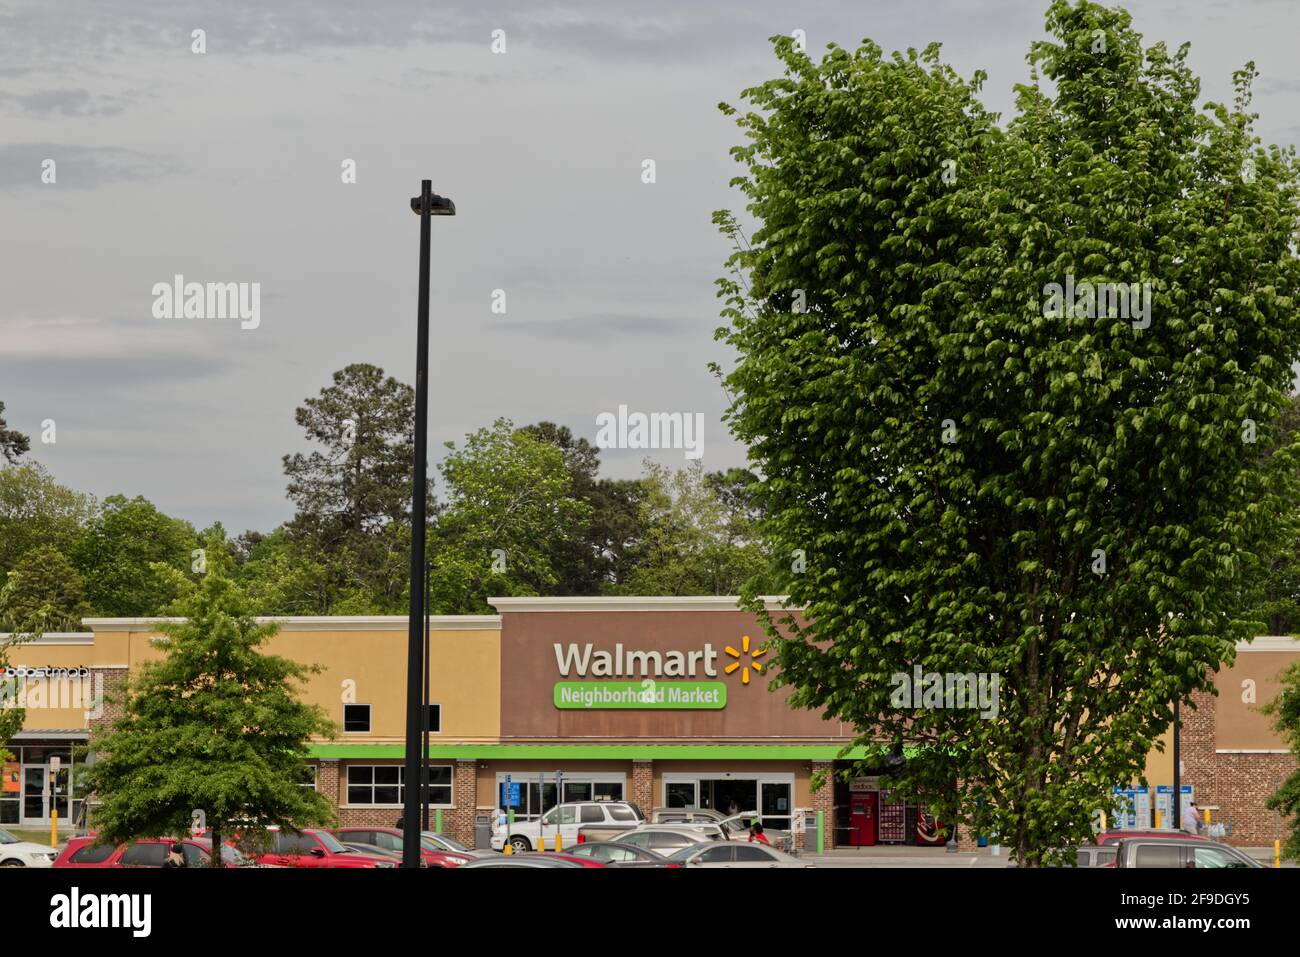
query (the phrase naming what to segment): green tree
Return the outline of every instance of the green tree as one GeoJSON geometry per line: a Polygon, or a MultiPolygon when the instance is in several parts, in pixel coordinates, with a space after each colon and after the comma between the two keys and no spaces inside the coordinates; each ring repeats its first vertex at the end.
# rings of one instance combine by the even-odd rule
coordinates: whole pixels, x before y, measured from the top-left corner
{"type": "MultiPolygon", "coordinates": [[[[1282,675],[1281,690],[1277,698],[1265,705],[1261,710],[1274,719],[1274,726],[1283,740],[1296,756],[1300,758],[1300,664],[1293,664],[1282,675]]],[[[1300,861],[1300,768],[1290,774],[1275,793],[1266,802],[1266,806],[1284,816],[1289,832],[1283,852],[1286,857],[1300,861]]]]}
{"type": "MultiPolygon", "coordinates": [[[[397,613],[406,609],[409,568],[411,473],[413,458],[414,390],[370,364],[352,364],[334,373],[332,383],[296,410],[296,420],[310,440],[323,448],[284,457],[284,470],[289,479],[288,495],[298,509],[282,540],[275,541],[275,562],[256,568],[276,575],[263,591],[276,592],[301,613],[397,613]]],[[[430,499],[429,514],[436,511],[430,499]]]]}
{"type": "Polygon", "coordinates": [[[1109,807],[1111,786],[1141,776],[1151,743],[1170,725],[1173,701],[1205,688],[1251,627],[1239,611],[1245,559],[1262,548],[1294,498],[1295,445],[1287,444],[1263,462],[1300,353],[1299,265],[1290,247],[1299,224],[1295,151],[1259,147],[1248,111],[1252,66],[1235,74],[1236,102],[1199,109],[1186,47],[1144,46],[1124,10],[1058,0],[1047,9],[1048,38],[1030,47],[1031,80],[1017,88],[1017,114],[1004,128],[976,99],[984,74],[965,82],[941,62],[937,45],[887,57],[869,40],[854,53],[835,47],[816,63],[785,38],[775,41],[786,75],[744,92],[752,108],[735,114],[749,141],[734,151],[756,230],[747,242],[729,213],[716,218],[736,239],[720,335],[736,349],[730,422],[763,474],[768,533],[778,554],[803,549],[808,564],[789,591],[809,622],[767,620],[793,702],[853,724],[876,756],[904,739],[922,746],[890,786],[926,800],[941,818],[999,835],[1022,865],[1089,837],[1091,810],[1109,807]],[[998,709],[908,707],[896,679],[918,668],[938,674],[999,677],[998,709]],[[1123,310],[1082,293],[1083,283],[1151,284],[1123,310]],[[1058,310],[1053,283],[1074,285],[1080,309],[1058,310]]]}
{"type": "MultiPolygon", "coordinates": [[[[213,534],[205,543],[208,569],[196,585],[174,569],[159,564],[157,570],[182,595],[168,611],[184,620],[163,624],[162,661],[146,664],[121,695],[124,717],[92,735],[95,762],[83,771],[82,785],[99,801],[93,821],[107,843],[182,833],[191,822],[193,811],[202,811],[215,849],[236,830],[253,836],[270,826],[300,827],[330,823],[333,815],[326,797],[300,785],[309,781],[305,764],[311,739],[333,737],[337,731],[319,707],[303,704],[298,697],[300,683],[320,670],[263,651],[276,626],[256,623],[256,610],[229,576],[232,569],[223,541],[213,534]]],[[[220,854],[214,854],[212,866],[220,866],[220,854]]]]}
{"type": "Polygon", "coordinates": [[[7,463],[14,464],[20,456],[28,451],[30,447],[28,437],[17,431],[8,429],[4,414],[5,405],[0,401],[0,455],[7,463]]]}
{"type": "Polygon", "coordinates": [[[430,536],[434,606],[445,613],[492,613],[485,599],[491,595],[542,595],[558,581],[552,558],[573,529],[590,520],[589,506],[571,497],[572,479],[560,449],[499,418],[493,426],[468,435],[462,449],[448,442],[449,453],[439,466],[446,488],[447,503],[430,536]]]}
{"type": "Polygon", "coordinates": [[[68,559],[53,545],[43,545],[31,550],[14,566],[0,592],[0,631],[48,632],[80,630],[82,617],[88,613],[82,577],[68,559]]]}
{"type": "Polygon", "coordinates": [[[620,591],[631,594],[658,595],[735,595],[753,578],[756,591],[770,592],[770,581],[763,577],[769,566],[757,536],[747,487],[752,476],[740,469],[729,473],[706,473],[698,462],[677,472],[647,460],[642,520],[645,531],[636,551],[636,562],[620,591]]]}
{"type": "Polygon", "coordinates": [[[176,596],[172,578],[160,573],[156,566],[160,564],[181,572],[189,572],[195,560],[194,551],[201,545],[198,535],[189,523],[167,516],[142,496],[129,499],[121,495],[107,497],[71,548],[70,556],[85,580],[87,599],[95,615],[133,617],[155,615],[176,596]]]}
{"type": "Polygon", "coordinates": [[[644,531],[641,520],[645,486],[640,480],[599,479],[599,449],[582,438],[575,438],[567,427],[546,421],[522,428],[532,437],[554,445],[561,450],[571,481],[570,497],[587,504],[590,517],[585,523],[572,529],[566,537],[555,542],[551,562],[557,580],[545,593],[553,595],[595,595],[610,586],[625,583],[634,563],[633,552],[644,531]]]}
{"type": "Polygon", "coordinates": [[[43,466],[35,462],[28,462],[21,465],[0,467],[0,583],[19,558],[39,545],[48,544],[68,554],[85,524],[96,511],[94,499],[58,484],[43,466]]]}

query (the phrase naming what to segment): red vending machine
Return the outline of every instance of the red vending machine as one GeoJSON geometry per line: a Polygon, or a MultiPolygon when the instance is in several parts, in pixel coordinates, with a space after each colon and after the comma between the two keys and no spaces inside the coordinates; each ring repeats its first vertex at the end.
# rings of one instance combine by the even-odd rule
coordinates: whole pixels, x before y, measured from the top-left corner
{"type": "Polygon", "coordinates": [[[878,791],[852,792],[850,800],[850,846],[875,846],[878,841],[878,791]]]}

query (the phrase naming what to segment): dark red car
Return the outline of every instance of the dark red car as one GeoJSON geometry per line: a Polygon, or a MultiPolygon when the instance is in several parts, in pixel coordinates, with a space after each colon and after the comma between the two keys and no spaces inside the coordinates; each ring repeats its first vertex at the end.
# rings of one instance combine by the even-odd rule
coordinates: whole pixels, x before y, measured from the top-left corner
{"type": "Polygon", "coordinates": [[[296,833],[278,829],[268,831],[269,848],[258,848],[250,842],[237,842],[238,846],[258,863],[283,867],[320,868],[395,868],[398,863],[393,858],[368,855],[345,847],[330,831],[309,829],[296,833]]]}
{"type": "MultiPolygon", "coordinates": [[[[349,826],[338,828],[331,832],[341,842],[373,845],[401,856],[403,844],[403,834],[401,830],[391,827],[349,826]]],[[[449,868],[459,866],[473,859],[474,855],[441,849],[433,846],[431,842],[421,842],[421,859],[425,867],[436,867],[449,868]]]]}
{"type": "MultiPolygon", "coordinates": [[[[162,867],[174,845],[179,845],[188,868],[208,867],[210,861],[211,842],[203,839],[187,838],[179,841],[173,838],[145,839],[117,846],[97,843],[95,837],[71,838],[51,866],[58,868],[91,868],[162,867]]],[[[222,851],[223,867],[240,867],[253,866],[254,862],[234,848],[227,846],[222,851]]]]}

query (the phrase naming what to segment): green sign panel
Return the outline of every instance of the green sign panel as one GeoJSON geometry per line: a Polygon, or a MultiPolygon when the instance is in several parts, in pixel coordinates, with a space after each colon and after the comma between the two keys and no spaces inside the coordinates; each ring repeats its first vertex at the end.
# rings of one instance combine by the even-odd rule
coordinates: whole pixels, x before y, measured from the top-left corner
{"type": "Polygon", "coordinates": [[[647,709],[713,710],[725,708],[727,700],[727,690],[724,681],[624,681],[608,680],[604,681],[571,681],[557,682],[554,686],[553,699],[556,709],[572,710],[647,709]]]}

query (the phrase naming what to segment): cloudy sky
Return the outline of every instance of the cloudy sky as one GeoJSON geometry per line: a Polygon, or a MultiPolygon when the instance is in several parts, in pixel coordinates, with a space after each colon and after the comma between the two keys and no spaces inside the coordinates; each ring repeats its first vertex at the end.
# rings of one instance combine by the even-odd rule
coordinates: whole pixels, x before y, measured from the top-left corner
{"type": "MultiPolygon", "coordinates": [[[[272,527],[289,516],[280,456],[304,447],[292,410],[348,362],[367,361],[412,382],[418,225],[407,204],[425,177],[458,204],[457,218],[435,220],[430,442],[434,449],[504,415],[519,424],[550,418],[595,441],[597,414],[618,408],[704,413],[706,469],[742,464],[745,455],[720,422],[726,398],[706,364],[728,356],[711,338],[719,316],[714,284],[729,250],[710,222],[712,210],[741,205],[726,183],[739,170],[727,154],[739,135],[715,104],[778,72],[766,38],[802,28],[813,51],[870,37],[890,50],[939,41],[958,72],[989,71],[985,102],[1007,113],[1029,42],[1042,35],[1043,1],[775,2],[768,0],[561,3],[479,0],[136,2],[129,0],[0,1],[0,393],[10,425],[33,437],[33,453],[61,482],[97,494],[144,494],[164,510],[203,525],[220,518],[230,531],[272,527]],[[189,281],[261,282],[261,327],[242,331],[237,321],[153,318],[153,285],[180,273],[189,281]],[[41,422],[56,422],[57,443],[40,444],[41,422]],[[494,289],[506,290],[506,315],[490,311],[494,289]],[[41,183],[42,161],[56,160],[56,183],[41,183]],[[206,54],[190,52],[195,29],[206,31],[206,54]],[[346,159],[357,162],[357,183],[340,181],[346,159]],[[640,181],[645,158],[656,163],[657,182],[640,181]],[[491,52],[493,30],[505,31],[506,53],[491,52]]],[[[1135,0],[1128,5],[1147,41],[1192,42],[1191,62],[1209,99],[1227,97],[1232,71],[1253,58],[1262,72],[1255,100],[1265,141],[1300,141],[1300,6],[1289,0],[1198,2],[1135,0]]],[[[603,456],[609,476],[636,475],[644,452],[609,450],[603,456]]],[[[657,456],[681,467],[681,451],[657,456]]]]}

